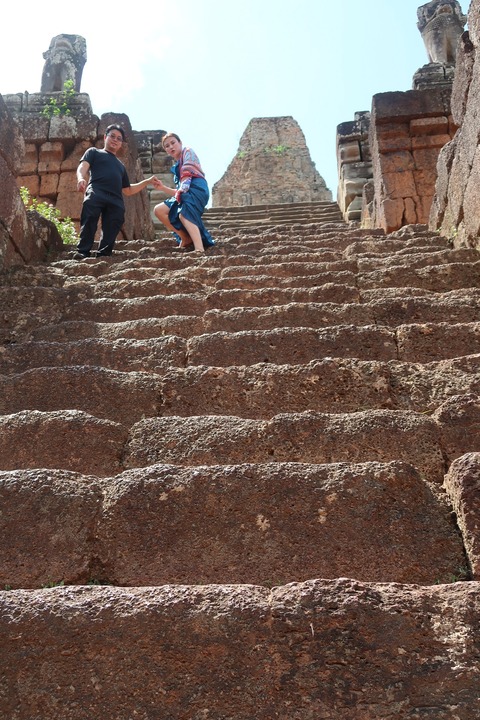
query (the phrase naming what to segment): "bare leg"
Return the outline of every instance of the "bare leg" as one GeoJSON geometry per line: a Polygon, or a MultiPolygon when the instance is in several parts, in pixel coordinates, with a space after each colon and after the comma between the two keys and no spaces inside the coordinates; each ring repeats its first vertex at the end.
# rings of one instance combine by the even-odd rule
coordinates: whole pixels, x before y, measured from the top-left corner
{"type": "Polygon", "coordinates": [[[168,217],[169,211],[168,207],[165,203],[161,203],[155,206],[154,210],[154,214],[163,225],[168,229],[175,233],[181,238],[181,242],[180,247],[184,247],[188,246],[192,244],[192,239],[186,230],[179,230],[171,225],[168,217]]]}
{"type": "Polygon", "coordinates": [[[181,222],[184,226],[189,236],[194,244],[195,250],[200,252],[204,252],[203,242],[201,238],[200,230],[195,224],[188,220],[183,217],[180,212],[179,218],[181,222]]]}

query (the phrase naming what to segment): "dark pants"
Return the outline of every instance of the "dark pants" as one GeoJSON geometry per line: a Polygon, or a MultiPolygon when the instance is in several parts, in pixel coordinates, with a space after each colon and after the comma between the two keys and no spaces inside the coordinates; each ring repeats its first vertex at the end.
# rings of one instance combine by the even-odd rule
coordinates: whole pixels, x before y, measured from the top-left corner
{"type": "Polygon", "coordinates": [[[87,198],[83,203],[80,221],[80,241],[77,247],[78,252],[89,257],[94,241],[95,235],[100,217],[102,220],[102,233],[97,253],[97,255],[111,255],[115,242],[124,222],[125,212],[124,208],[115,204],[100,202],[87,198]]]}

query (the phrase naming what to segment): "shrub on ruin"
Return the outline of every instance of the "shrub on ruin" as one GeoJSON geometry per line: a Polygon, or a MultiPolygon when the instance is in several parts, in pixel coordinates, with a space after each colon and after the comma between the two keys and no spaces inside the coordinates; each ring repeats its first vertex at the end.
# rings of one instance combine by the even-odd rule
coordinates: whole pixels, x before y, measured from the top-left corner
{"type": "Polygon", "coordinates": [[[20,189],[20,194],[25,207],[29,210],[34,210],[54,224],[58,230],[64,244],[71,245],[76,245],[78,242],[78,237],[74,223],[70,217],[62,218],[60,211],[51,204],[44,201],[40,201],[36,198],[31,196],[30,191],[23,185],[20,189]]]}

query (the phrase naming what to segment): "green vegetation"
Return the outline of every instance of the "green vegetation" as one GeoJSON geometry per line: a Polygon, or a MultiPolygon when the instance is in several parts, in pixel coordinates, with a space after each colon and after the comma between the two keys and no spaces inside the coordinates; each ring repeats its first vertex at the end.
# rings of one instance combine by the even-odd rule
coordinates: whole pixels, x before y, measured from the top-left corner
{"type": "Polygon", "coordinates": [[[264,152],[267,154],[273,154],[280,155],[284,154],[290,149],[289,146],[283,145],[278,145],[276,146],[268,146],[264,148],[264,152]]]}
{"type": "Polygon", "coordinates": [[[43,108],[42,113],[45,117],[51,118],[53,116],[66,116],[71,114],[71,102],[77,93],[74,88],[74,81],[70,79],[64,82],[64,89],[59,99],[51,97],[48,104],[43,108]]]}
{"type": "Polygon", "coordinates": [[[240,159],[244,159],[246,157],[247,153],[247,152],[242,150],[237,153],[237,157],[240,159]]]}
{"type": "Polygon", "coordinates": [[[48,584],[42,586],[42,589],[48,589],[58,587],[63,587],[64,585],[64,581],[62,580],[57,582],[53,582],[47,583],[48,584]]]}
{"type": "Polygon", "coordinates": [[[34,210],[44,217],[52,222],[57,228],[64,244],[69,245],[76,245],[78,242],[78,236],[73,222],[70,217],[65,218],[61,218],[60,211],[52,205],[46,202],[37,199],[31,196],[29,190],[23,186],[20,189],[20,194],[25,207],[29,210],[34,210]]]}
{"type": "Polygon", "coordinates": [[[451,573],[447,579],[437,579],[434,584],[441,584],[461,582],[469,581],[471,578],[470,569],[465,565],[457,568],[455,572],[451,573]]]}

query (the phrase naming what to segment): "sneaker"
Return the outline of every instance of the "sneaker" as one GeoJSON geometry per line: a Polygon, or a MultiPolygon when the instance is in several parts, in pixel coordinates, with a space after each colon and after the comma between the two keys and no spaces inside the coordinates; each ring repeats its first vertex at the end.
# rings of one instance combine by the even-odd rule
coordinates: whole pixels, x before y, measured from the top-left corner
{"type": "Polygon", "coordinates": [[[84,254],[77,251],[78,252],[74,253],[73,258],[75,260],[79,260],[77,261],[83,260],[89,257],[89,256],[84,254]]]}

